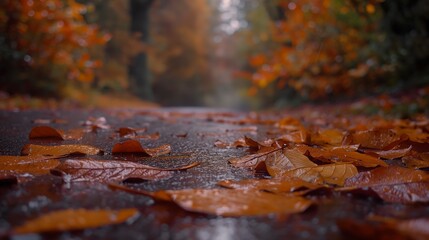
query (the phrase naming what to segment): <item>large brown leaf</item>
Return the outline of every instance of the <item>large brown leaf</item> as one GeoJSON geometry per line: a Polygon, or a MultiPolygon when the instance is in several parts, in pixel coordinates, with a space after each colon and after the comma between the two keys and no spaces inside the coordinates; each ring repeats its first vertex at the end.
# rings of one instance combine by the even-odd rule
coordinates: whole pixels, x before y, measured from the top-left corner
{"type": "Polygon", "coordinates": [[[313,167],[318,166],[310,160],[303,154],[296,150],[282,149],[284,150],[274,152],[268,155],[265,160],[266,167],[269,174],[274,177],[282,176],[286,171],[299,168],[309,167],[313,167]]]}
{"type": "Polygon", "coordinates": [[[69,130],[65,132],[62,130],[57,129],[47,126],[37,126],[32,128],[29,134],[29,139],[48,138],[56,139],[61,140],[68,140],[70,139],[79,140],[83,137],[84,133],[82,129],[75,129],[69,130]]]}
{"type": "Polygon", "coordinates": [[[353,164],[326,164],[328,165],[323,165],[312,167],[307,167],[299,168],[287,171],[283,173],[280,177],[296,177],[309,182],[320,184],[326,183],[329,184],[333,184],[337,185],[342,186],[347,179],[355,176],[358,172],[356,168],[353,164]]]}
{"type": "Polygon", "coordinates": [[[51,212],[29,221],[20,226],[13,228],[12,234],[20,234],[39,233],[78,230],[100,227],[108,225],[123,223],[130,219],[137,217],[139,213],[137,209],[131,208],[130,209],[112,210],[107,210],[103,209],[99,210],[71,209],[62,210],[51,212]]]}
{"type": "Polygon", "coordinates": [[[55,175],[61,175],[65,181],[98,181],[102,182],[113,181],[123,181],[129,179],[156,180],[166,178],[171,176],[173,171],[185,170],[197,166],[199,163],[194,163],[183,167],[163,169],[137,163],[124,161],[102,160],[70,160],[70,159],[63,162],[57,167],[51,171],[55,175]]]}
{"type": "Polygon", "coordinates": [[[403,139],[392,130],[385,128],[377,128],[377,129],[362,131],[358,131],[351,133],[346,137],[344,142],[350,144],[358,144],[363,147],[366,148],[379,149],[383,149],[387,147],[396,142],[399,142],[403,139]]]}
{"type": "Polygon", "coordinates": [[[384,185],[372,186],[371,189],[382,199],[387,202],[400,203],[408,204],[413,203],[420,203],[424,202],[425,203],[429,202],[429,182],[413,182],[407,183],[393,185],[384,185]]]}
{"type": "Polygon", "coordinates": [[[41,175],[48,174],[50,170],[54,168],[59,165],[59,161],[55,159],[38,156],[0,156],[0,173],[7,174],[22,174],[41,175]]]}
{"type": "Polygon", "coordinates": [[[259,190],[266,191],[274,193],[285,193],[297,191],[303,189],[316,189],[322,186],[304,181],[298,178],[287,178],[285,179],[247,179],[238,181],[228,180],[224,180],[217,183],[218,185],[226,188],[248,190],[259,190]]]}
{"type": "Polygon", "coordinates": [[[112,153],[112,154],[129,153],[133,153],[140,154],[146,156],[154,157],[163,155],[167,154],[171,152],[171,146],[167,144],[154,148],[143,148],[140,142],[139,141],[130,139],[123,142],[117,143],[113,146],[112,153]]]}
{"type": "Polygon", "coordinates": [[[416,170],[395,166],[390,166],[388,167],[379,167],[369,171],[361,172],[357,175],[352,178],[348,179],[345,184],[346,187],[367,187],[381,185],[391,185],[425,181],[429,181],[429,174],[425,172],[420,170],[416,170]]]}
{"type": "Polygon", "coordinates": [[[100,149],[92,146],[86,145],[70,145],[48,146],[30,144],[26,144],[21,151],[21,155],[38,156],[36,155],[43,156],[60,156],[76,154],[81,155],[95,155],[104,152],[100,149]]]}
{"type": "Polygon", "coordinates": [[[401,158],[408,154],[409,154],[412,149],[412,146],[407,147],[409,148],[400,149],[396,149],[381,151],[374,151],[374,153],[381,157],[385,159],[392,159],[401,158]]]}
{"type": "Polygon", "coordinates": [[[174,202],[187,211],[205,213],[220,216],[229,216],[233,217],[246,216],[252,216],[272,214],[289,214],[303,212],[311,205],[311,201],[301,197],[287,197],[259,191],[236,190],[228,189],[185,189],[187,190],[166,191],[174,202]]]}
{"type": "Polygon", "coordinates": [[[109,183],[110,188],[124,191],[135,194],[139,194],[151,197],[159,201],[167,201],[175,203],[187,211],[203,213],[221,216],[229,216],[233,217],[246,216],[255,216],[273,214],[286,214],[299,213],[305,211],[313,202],[302,197],[278,195],[257,190],[227,189],[198,189],[170,190],[151,192],[129,188],[115,183],[109,183]]]}

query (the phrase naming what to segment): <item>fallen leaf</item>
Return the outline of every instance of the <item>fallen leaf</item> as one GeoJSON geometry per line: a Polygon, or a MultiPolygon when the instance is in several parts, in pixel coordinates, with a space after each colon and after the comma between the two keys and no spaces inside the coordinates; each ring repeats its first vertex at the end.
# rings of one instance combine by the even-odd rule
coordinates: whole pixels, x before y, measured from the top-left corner
{"type": "Polygon", "coordinates": [[[185,133],[181,133],[175,134],[176,137],[181,138],[186,138],[188,134],[186,131],[185,133]]]}
{"type": "Polygon", "coordinates": [[[112,154],[125,153],[134,153],[141,154],[147,156],[153,157],[162,155],[167,154],[171,152],[171,146],[166,144],[167,145],[162,145],[158,147],[150,149],[151,148],[143,148],[140,142],[136,140],[131,139],[123,142],[117,143],[113,146],[112,150],[112,154]]]}
{"type": "Polygon", "coordinates": [[[424,168],[428,168],[429,166],[429,160],[423,159],[419,159],[413,156],[408,156],[410,157],[406,157],[402,158],[402,162],[407,166],[405,167],[419,169],[424,168]]]}
{"type": "Polygon", "coordinates": [[[57,129],[47,126],[37,126],[32,128],[29,135],[29,139],[49,138],[61,140],[69,140],[71,139],[76,140],[80,140],[83,136],[84,132],[80,129],[75,129],[69,130],[65,132],[61,130],[57,129]]]}
{"type": "Polygon", "coordinates": [[[232,145],[228,143],[220,140],[216,140],[214,144],[216,147],[224,149],[232,147],[230,146],[232,145]]]}
{"type": "Polygon", "coordinates": [[[247,179],[238,181],[228,180],[224,180],[217,183],[217,185],[227,188],[235,189],[248,190],[258,190],[270,192],[275,193],[285,193],[292,192],[305,189],[314,189],[319,188],[322,186],[305,181],[298,178],[287,178],[285,179],[247,179]]]}
{"type": "Polygon", "coordinates": [[[322,144],[336,145],[340,145],[343,139],[344,135],[343,131],[341,131],[337,129],[326,129],[318,131],[316,134],[311,135],[311,141],[313,144],[324,145],[322,144]]]}
{"type": "Polygon", "coordinates": [[[56,211],[48,213],[27,222],[20,226],[13,228],[12,234],[20,234],[39,233],[52,232],[78,230],[100,227],[108,225],[123,223],[138,216],[139,212],[134,207],[129,209],[111,210],[103,210],[69,209],[56,211]]]}
{"type": "Polygon", "coordinates": [[[159,168],[132,162],[125,161],[103,160],[91,160],[87,159],[83,160],[72,160],[70,159],[63,162],[55,168],[51,170],[51,174],[62,176],[65,181],[96,181],[100,182],[115,181],[124,181],[128,179],[153,180],[157,180],[167,178],[172,176],[172,172],[175,171],[187,170],[198,165],[198,163],[194,163],[186,166],[175,168],[159,168]]]}
{"type": "Polygon", "coordinates": [[[394,159],[403,157],[408,154],[409,154],[412,149],[412,146],[407,147],[409,148],[400,149],[396,149],[381,151],[374,151],[374,153],[381,157],[385,159],[394,159]]]}
{"type": "Polygon", "coordinates": [[[122,127],[124,128],[119,128],[117,131],[120,137],[128,137],[137,135],[137,133],[136,129],[128,127],[122,127]]]}
{"type": "Polygon", "coordinates": [[[345,142],[350,142],[350,144],[358,144],[365,148],[380,149],[384,149],[388,146],[394,143],[401,141],[401,137],[394,132],[394,131],[390,129],[379,128],[377,129],[354,132],[345,137],[345,142]]]}
{"type": "Polygon", "coordinates": [[[228,189],[187,189],[183,190],[167,190],[166,193],[171,196],[172,201],[187,211],[203,213],[219,216],[231,217],[250,216],[256,216],[272,214],[286,214],[299,213],[305,211],[312,203],[311,201],[301,197],[287,197],[259,191],[236,190],[228,189]]]}
{"type": "Polygon", "coordinates": [[[410,182],[412,183],[407,183],[392,185],[384,185],[372,186],[371,189],[376,192],[378,196],[386,202],[407,204],[416,203],[425,203],[429,202],[429,182],[410,182]]]}
{"type": "Polygon", "coordinates": [[[396,240],[410,240],[413,239],[407,236],[408,235],[403,234],[396,229],[392,225],[386,224],[381,224],[371,221],[366,221],[351,219],[341,219],[337,221],[337,225],[342,233],[345,239],[354,239],[377,240],[383,239],[396,240]]]}
{"type": "Polygon", "coordinates": [[[296,177],[306,181],[319,184],[323,184],[325,183],[330,184],[334,184],[340,186],[344,185],[346,179],[350,178],[358,174],[356,167],[352,164],[327,164],[325,165],[321,165],[313,167],[307,167],[299,168],[287,171],[283,173],[280,177],[296,177]]]}
{"type": "Polygon", "coordinates": [[[368,187],[380,185],[393,185],[407,183],[426,181],[429,181],[429,174],[425,172],[420,170],[416,170],[395,166],[391,166],[387,167],[379,167],[369,171],[361,172],[355,176],[346,180],[345,187],[368,187]]]}
{"type": "Polygon", "coordinates": [[[84,155],[94,155],[99,154],[104,152],[100,149],[92,146],[86,145],[67,145],[51,146],[47,146],[31,144],[26,144],[21,151],[21,155],[38,156],[36,155],[49,156],[62,156],[75,154],[84,155]]]}
{"type": "Polygon", "coordinates": [[[48,174],[50,170],[54,168],[60,164],[58,160],[50,158],[39,156],[0,156],[0,173],[5,174],[22,174],[41,175],[48,174]]]}
{"type": "Polygon", "coordinates": [[[279,140],[287,142],[300,143],[308,143],[310,140],[310,135],[308,131],[305,128],[301,127],[297,130],[283,135],[276,139],[279,141],[279,140]]]}
{"type": "Polygon", "coordinates": [[[296,150],[282,149],[284,150],[274,152],[268,155],[265,160],[267,171],[272,177],[276,177],[281,176],[287,171],[298,168],[309,167],[314,167],[318,165],[310,160],[303,154],[296,150]]]}

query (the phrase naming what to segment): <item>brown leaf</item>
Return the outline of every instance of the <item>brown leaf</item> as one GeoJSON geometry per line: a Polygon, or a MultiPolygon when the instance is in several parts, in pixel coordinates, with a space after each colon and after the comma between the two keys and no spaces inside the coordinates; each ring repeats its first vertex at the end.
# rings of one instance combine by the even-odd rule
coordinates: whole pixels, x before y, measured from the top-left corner
{"type": "Polygon", "coordinates": [[[283,150],[274,152],[268,155],[265,160],[266,167],[268,172],[272,177],[276,177],[281,176],[287,171],[294,169],[306,167],[314,167],[318,165],[310,160],[304,155],[298,151],[294,150],[284,149],[283,150]]]}
{"type": "Polygon", "coordinates": [[[308,143],[310,140],[310,135],[308,131],[305,128],[301,127],[297,129],[298,130],[285,134],[278,138],[276,139],[279,140],[288,142],[299,143],[308,143]]]}
{"type": "Polygon", "coordinates": [[[326,130],[321,130],[311,136],[311,141],[313,144],[324,145],[322,144],[336,145],[336,146],[340,145],[343,139],[344,135],[343,131],[341,131],[337,129],[324,129],[326,130]]]}
{"type": "Polygon", "coordinates": [[[422,168],[428,168],[429,166],[429,160],[421,159],[419,159],[415,157],[411,156],[407,156],[402,159],[402,162],[409,168],[421,169],[422,168]]]}
{"type": "Polygon", "coordinates": [[[110,127],[107,123],[107,121],[105,117],[93,118],[95,117],[89,117],[87,121],[82,122],[82,125],[88,127],[90,131],[95,132],[99,129],[104,129],[102,130],[110,129],[110,127]]]}
{"type": "Polygon", "coordinates": [[[366,148],[379,149],[383,149],[396,142],[401,141],[401,137],[394,132],[394,131],[390,129],[379,128],[377,129],[362,131],[358,131],[350,134],[345,138],[345,142],[350,141],[350,144],[361,144],[359,145],[366,148]]]}
{"type": "Polygon", "coordinates": [[[128,127],[122,127],[124,128],[119,128],[117,131],[120,137],[128,137],[132,136],[130,137],[137,135],[137,133],[136,129],[128,127]]]}
{"type": "Polygon", "coordinates": [[[0,156],[0,173],[5,174],[22,174],[41,175],[48,174],[50,170],[54,168],[59,165],[59,161],[55,159],[38,156],[0,156]]]}
{"type": "Polygon", "coordinates": [[[342,186],[347,179],[352,177],[359,173],[356,168],[353,164],[329,164],[325,165],[321,165],[313,167],[309,167],[299,168],[284,172],[280,177],[296,177],[309,182],[320,184],[326,183],[329,184],[333,184],[337,185],[342,186]]]}
{"type": "Polygon", "coordinates": [[[194,163],[186,166],[175,168],[159,168],[137,163],[125,161],[103,160],[91,160],[66,160],[50,172],[53,174],[63,176],[64,181],[97,181],[101,182],[114,181],[123,181],[129,179],[152,180],[156,180],[171,177],[173,171],[179,171],[188,169],[197,166],[199,163],[194,163]]]}
{"type": "Polygon", "coordinates": [[[413,203],[425,203],[429,202],[429,182],[410,182],[412,183],[407,183],[392,185],[384,185],[372,186],[371,189],[382,199],[387,202],[408,204],[413,203]]]}
{"type": "Polygon", "coordinates": [[[381,151],[374,151],[374,153],[381,157],[385,159],[394,159],[403,157],[408,154],[409,154],[412,148],[412,146],[407,147],[409,148],[401,149],[396,149],[381,151]]]}
{"type": "Polygon", "coordinates": [[[108,225],[123,223],[130,219],[135,218],[139,214],[137,209],[131,208],[130,209],[112,210],[107,210],[103,209],[99,210],[71,209],[62,210],[51,212],[29,221],[20,226],[13,228],[12,233],[15,234],[20,234],[39,233],[78,230],[100,227],[108,225]]]}
{"type": "Polygon", "coordinates": [[[379,167],[369,171],[361,172],[357,175],[352,178],[347,179],[345,186],[348,187],[367,187],[381,185],[393,185],[407,183],[426,181],[429,181],[429,174],[425,172],[420,170],[416,170],[395,166],[391,166],[387,167],[379,167]]]}
{"type": "Polygon", "coordinates": [[[301,197],[287,197],[259,191],[236,190],[228,189],[187,189],[185,190],[171,190],[165,191],[171,198],[174,202],[187,211],[203,213],[221,216],[233,217],[246,216],[255,216],[273,214],[289,214],[303,212],[313,203],[311,201],[301,197]]]}
{"type": "Polygon", "coordinates": [[[156,132],[156,133],[141,135],[137,135],[131,138],[138,139],[154,140],[158,140],[160,137],[161,136],[159,132],[156,132]]]}
{"type": "Polygon", "coordinates": [[[36,126],[38,127],[33,127],[29,135],[29,139],[48,138],[56,139],[61,140],[70,140],[68,139],[80,140],[83,136],[84,133],[82,129],[75,129],[69,130],[65,132],[61,130],[57,129],[47,126],[36,126]]]}
{"type": "Polygon", "coordinates": [[[247,179],[238,181],[228,180],[224,180],[217,183],[218,185],[226,188],[246,190],[260,190],[275,193],[285,193],[292,192],[304,189],[316,189],[322,186],[318,185],[304,181],[298,178],[287,178],[285,179],[247,179]]]}
{"type": "Polygon", "coordinates": [[[104,152],[100,149],[92,146],[86,145],[70,145],[48,146],[30,144],[26,144],[21,151],[21,155],[38,156],[36,155],[43,156],[62,156],[75,154],[82,155],[94,155],[99,154],[104,152]]]}
{"type": "Polygon", "coordinates": [[[123,142],[117,143],[113,146],[112,153],[112,154],[125,153],[134,153],[141,154],[147,156],[153,157],[162,155],[167,154],[172,151],[170,145],[162,145],[158,147],[150,149],[148,148],[143,148],[140,142],[139,141],[130,139],[123,142]]]}

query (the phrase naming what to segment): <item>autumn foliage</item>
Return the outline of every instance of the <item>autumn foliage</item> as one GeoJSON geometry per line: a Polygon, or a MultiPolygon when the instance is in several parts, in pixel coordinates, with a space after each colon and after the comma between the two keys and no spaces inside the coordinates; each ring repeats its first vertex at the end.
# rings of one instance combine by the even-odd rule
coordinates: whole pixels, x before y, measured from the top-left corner
{"type": "Polygon", "coordinates": [[[6,0],[0,2],[0,30],[2,34],[0,45],[2,53],[0,58],[1,74],[7,77],[5,84],[1,87],[12,92],[42,93],[39,91],[45,91],[55,95],[62,95],[61,90],[69,81],[90,82],[94,79],[94,70],[101,65],[100,61],[94,60],[91,56],[91,49],[102,45],[108,41],[110,35],[102,35],[96,26],[86,24],[83,14],[90,10],[84,5],[72,0],[63,1],[59,0],[44,0],[38,1],[16,0],[6,0]]]}
{"type": "Polygon", "coordinates": [[[254,95],[258,90],[272,86],[279,89],[292,88],[302,96],[311,99],[322,98],[333,94],[346,93],[351,94],[357,92],[356,86],[360,87],[367,83],[374,82],[383,70],[372,45],[380,36],[377,30],[377,20],[381,17],[376,5],[370,1],[355,6],[349,1],[315,0],[317,1],[279,1],[278,6],[286,17],[278,19],[272,25],[272,40],[279,45],[270,53],[263,52],[250,58],[249,63],[256,71],[251,75],[252,88],[248,92],[254,95]]]}

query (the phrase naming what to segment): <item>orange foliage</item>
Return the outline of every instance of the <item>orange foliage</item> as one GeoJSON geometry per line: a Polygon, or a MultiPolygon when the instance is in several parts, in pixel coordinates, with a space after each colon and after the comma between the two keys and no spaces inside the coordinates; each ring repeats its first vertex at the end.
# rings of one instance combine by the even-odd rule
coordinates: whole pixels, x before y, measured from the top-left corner
{"type": "Polygon", "coordinates": [[[375,56],[367,49],[362,49],[368,44],[370,35],[374,32],[375,26],[371,18],[377,18],[376,5],[370,4],[366,5],[362,14],[357,7],[347,1],[319,0],[306,0],[298,1],[280,0],[278,4],[285,13],[286,19],[273,23],[272,39],[280,45],[269,56],[257,55],[249,59],[249,64],[256,69],[251,78],[254,94],[255,88],[262,89],[271,84],[275,84],[276,88],[292,88],[304,96],[311,99],[320,98],[330,94],[346,93],[355,91],[354,86],[357,82],[373,78],[379,70],[375,56]]]}
{"type": "Polygon", "coordinates": [[[110,39],[109,35],[101,35],[96,26],[86,24],[83,14],[89,11],[85,5],[78,3],[73,0],[40,0],[36,1],[28,0],[5,0],[0,2],[0,31],[5,35],[6,41],[11,49],[25,55],[23,59],[26,65],[33,69],[48,68],[51,72],[56,67],[64,71],[64,77],[83,82],[90,82],[94,76],[94,69],[100,66],[101,62],[91,59],[89,49],[95,46],[102,45],[110,39]]]}

